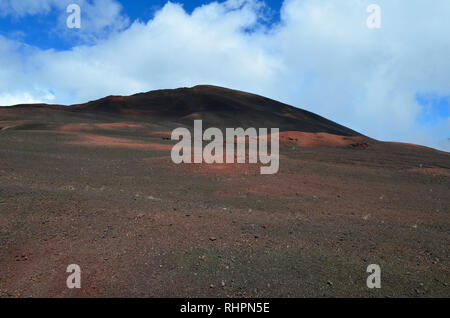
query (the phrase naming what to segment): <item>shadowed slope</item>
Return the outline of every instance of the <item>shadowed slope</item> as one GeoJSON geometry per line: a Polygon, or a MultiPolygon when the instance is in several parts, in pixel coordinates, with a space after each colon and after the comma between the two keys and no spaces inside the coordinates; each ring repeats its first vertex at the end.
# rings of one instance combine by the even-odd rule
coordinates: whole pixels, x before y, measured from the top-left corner
{"type": "Polygon", "coordinates": [[[191,126],[193,119],[202,119],[205,125],[219,127],[273,127],[282,130],[295,130],[309,132],[323,132],[347,136],[360,136],[360,134],[352,130],[310,112],[287,105],[264,97],[235,90],[212,86],[196,86],[192,88],[182,88],[171,90],[158,90],[126,97],[120,96],[110,96],[84,104],[71,106],[70,111],[96,112],[143,117],[150,117],[176,121],[191,126]]]}

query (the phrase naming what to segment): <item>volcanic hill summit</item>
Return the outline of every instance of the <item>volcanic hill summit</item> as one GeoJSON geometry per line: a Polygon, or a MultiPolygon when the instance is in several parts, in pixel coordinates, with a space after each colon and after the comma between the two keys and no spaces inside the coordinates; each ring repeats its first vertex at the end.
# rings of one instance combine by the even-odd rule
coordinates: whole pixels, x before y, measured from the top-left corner
{"type": "Polygon", "coordinates": [[[361,136],[360,134],[352,130],[313,113],[261,96],[240,91],[209,85],[203,85],[190,88],[185,88],[158,90],[127,96],[110,96],[83,104],[71,106],[68,110],[78,112],[118,114],[142,118],[156,118],[162,120],[176,121],[191,126],[194,119],[202,119],[206,126],[225,127],[271,127],[278,128],[282,131],[321,132],[345,136],[361,136]]]}

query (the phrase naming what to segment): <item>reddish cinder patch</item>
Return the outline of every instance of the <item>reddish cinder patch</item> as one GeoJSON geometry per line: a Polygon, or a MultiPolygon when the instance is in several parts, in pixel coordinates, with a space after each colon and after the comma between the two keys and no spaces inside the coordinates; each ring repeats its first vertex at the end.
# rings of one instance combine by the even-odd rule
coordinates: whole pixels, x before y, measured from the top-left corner
{"type": "Polygon", "coordinates": [[[92,124],[82,123],[68,124],[63,126],[58,129],[59,131],[72,132],[87,131],[91,131],[97,129],[113,130],[117,129],[118,130],[129,129],[133,130],[138,129],[146,129],[145,125],[141,124],[136,124],[124,123],[118,122],[120,123],[106,123],[92,124]]]}
{"type": "Polygon", "coordinates": [[[58,128],[59,131],[70,132],[74,132],[90,130],[94,129],[93,126],[93,124],[89,124],[77,123],[75,124],[68,124],[58,128]]]}
{"type": "Polygon", "coordinates": [[[120,123],[119,123],[104,123],[100,124],[96,124],[95,126],[99,128],[106,129],[144,129],[146,128],[145,125],[141,124],[120,123]]]}
{"type": "Polygon", "coordinates": [[[73,141],[69,143],[73,145],[90,146],[97,147],[101,146],[104,147],[127,148],[145,150],[151,150],[170,151],[172,147],[171,145],[160,144],[154,143],[147,143],[137,142],[129,139],[100,136],[94,135],[84,134],[79,137],[81,137],[81,141],[73,141]]]}
{"type": "MultiPolygon", "coordinates": [[[[289,146],[314,147],[341,147],[360,144],[365,141],[365,137],[352,137],[337,135],[326,133],[315,133],[295,131],[286,131],[278,133],[279,137],[280,145],[289,146]]],[[[248,136],[241,138],[235,138],[235,141],[245,141],[246,143],[250,142],[248,136]]],[[[271,137],[270,133],[267,137],[267,143],[270,144],[271,142],[271,137]]],[[[260,139],[261,135],[257,138],[260,139]]]]}
{"type": "MultiPolygon", "coordinates": [[[[364,141],[364,137],[353,137],[343,136],[326,133],[314,133],[295,131],[288,131],[284,132],[280,132],[279,135],[280,144],[288,146],[297,145],[295,146],[309,147],[336,146],[340,147],[359,144],[364,141]]],[[[149,132],[148,135],[153,136],[170,137],[172,132],[170,131],[156,131],[154,132],[149,132]]],[[[249,143],[249,136],[239,138],[235,137],[235,142],[242,142],[249,143]]],[[[267,135],[267,143],[270,144],[271,140],[271,135],[267,135]]],[[[256,141],[259,142],[260,135],[256,141]]]]}
{"type": "Polygon", "coordinates": [[[170,137],[171,137],[172,132],[170,131],[153,131],[155,132],[150,132],[146,135],[153,136],[170,137]]]}

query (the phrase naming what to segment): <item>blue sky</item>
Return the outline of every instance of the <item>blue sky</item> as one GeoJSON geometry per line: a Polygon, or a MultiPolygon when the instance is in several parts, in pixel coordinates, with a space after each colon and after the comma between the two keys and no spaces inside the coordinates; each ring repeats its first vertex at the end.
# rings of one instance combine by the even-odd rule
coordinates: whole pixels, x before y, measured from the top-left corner
{"type": "MultiPolygon", "coordinates": [[[[67,37],[59,36],[55,28],[58,18],[63,10],[60,9],[33,15],[18,16],[13,14],[0,18],[0,35],[20,41],[32,46],[36,46],[42,49],[49,49],[64,50],[69,49],[75,45],[85,44],[75,37],[67,37]]],[[[146,22],[154,17],[155,12],[162,9],[168,0],[145,0],[143,1],[116,1],[121,4],[123,12],[129,19],[130,23],[137,20],[146,22]]],[[[271,19],[267,21],[268,25],[279,21],[279,13],[283,1],[277,0],[264,1],[267,7],[266,10],[271,19]]],[[[191,13],[197,7],[213,2],[213,1],[192,0],[188,1],[172,1],[182,5],[186,12],[191,13]]],[[[74,0],[70,3],[81,3],[78,1],[74,0]]],[[[78,31],[74,30],[75,34],[78,31]]],[[[223,0],[217,2],[224,2],[223,0]]]]}
{"type": "Polygon", "coordinates": [[[1,0],[0,5],[0,105],[8,106],[16,103],[35,102],[74,104],[113,94],[126,95],[153,89],[212,84],[235,88],[260,94],[315,112],[377,139],[417,143],[450,151],[450,38],[447,33],[450,28],[450,1],[440,0],[429,2],[419,0],[399,1],[379,0],[381,29],[368,29],[367,24],[369,0],[287,0],[283,1],[233,0],[215,2],[194,0],[169,3],[162,0],[146,1],[90,0],[1,0]],[[72,3],[80,4],[82,29],[68,29],[66,7],[72,3]]]}
{"type": "Polygon", "coordinates": [[[419,104],[423,106],[423,111],[419,121],[423,124],[436,124],[441,118],[450,118],[450,96],[440,96],[434,93],[421,93],[417,94],[416,98],[419,104]]]}

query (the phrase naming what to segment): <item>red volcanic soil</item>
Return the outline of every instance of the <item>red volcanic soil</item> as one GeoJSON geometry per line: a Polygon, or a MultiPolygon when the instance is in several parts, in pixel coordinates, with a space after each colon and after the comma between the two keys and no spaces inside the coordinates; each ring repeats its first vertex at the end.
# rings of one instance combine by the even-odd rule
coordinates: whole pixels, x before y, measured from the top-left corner
{"type": "Polygon", "coordinates": [[[0,297],[349,297],[449,297],[450,185],[450,154],[440,151],[400,144],[379,142],[311,113],[262,97],[243,92],[208,86],[199,86],[191,89],[165,90],[125,97],[113,96],[81,105],[68,106],[25,105],[0,109],[0,271],[0,297]],[[170,140],[170,132],[181,125],[192,129],[192,116],[205,120],[203,127],[280,127],[280,169],[276,175],[260,175],[260,164],[173,164],[169,153],[175,141],[170,140]],[[367,289],[368,264],[379,264],[382,271],[382,289],[367,289]],[[81,268],[81,289],[67,289],[68,264],[78,264],[81,268]]]}
{"type": "Polygon", "coordinates": [[[153,150],[170,151],[173,146],[169,145],[154,143],[147,143],[135,142],[132,140],[123,138],[119,138],[100,136],[84,134],[80,136],[82,140],[76,141],[68,142],[68,144],[94,147],[129,148],[136,149],[149,150],[153,150]]]}
{"type": "Polygon", "coordinates": [[[96,124],[76,123],[71,123],[73,124],[68,124],[60,127],[59,130],[62,131],[76,132],[81,131],[89,131],[101,129],[110,130],[124,130],[129,129],[133,130],[138,129],[146,129],[145,125],[141,124],[119,123],[100,123],[96,124]]]}
{"type": "Polygon", "coordinates": [[[149,132],[148,135],[151,136],[158,136],[167,138],[171,138],[172,132],[173,131],[155,131],[153,132],[149,132]]]}
{"type": "MultiPolygon", "coordinates": [[[[279,139],[280,144],[287,146],[316,147],[329,147],[360,146],[364,145],[364,149],[368,147],[368,138],[360,136],[342,136],[323,132],[317,133],[294,131],[284,131],[277,134],[279,139]]],[[[247,136],[242,138],[235,138],[235,141],[239,141],[249,143],[249,137],[247,136]]],[[[271,141],[271,133],[266,137],[269,145],[271,141]]],[[[259,141],[260,137],[257,138],[259,141]]]]}

